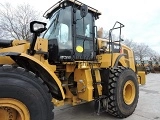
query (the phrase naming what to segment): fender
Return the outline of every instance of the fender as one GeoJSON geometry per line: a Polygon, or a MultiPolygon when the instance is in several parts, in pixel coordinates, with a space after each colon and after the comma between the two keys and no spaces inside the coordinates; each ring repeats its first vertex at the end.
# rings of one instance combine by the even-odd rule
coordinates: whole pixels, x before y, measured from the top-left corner
{"type": "Polygon", "coordinates": [[[0,53],[0,56],[10,56],[15,62],[16,63],[21,67],[22,67],[28,70],[33,72],[34,73],[38,76],[42,78],[42,79],[48,87],[49,88],[51,93],[54,99],[55,98],[59,100],[63,100],[65,97],[65,95],[63,89],[61,85],[61,82],[56,75],[48,66],[44,64],[40,61],[32,56],[28,55],[24,53],[8,52],[4,52],[6,53],[0,53]]]}
{"type": "Polygon", "coordinates": [[[119,62],[123,65],[127,64],[123,61],[120,61],[120,59],[124,56],[126,56],[126,54],[120,54],[117,58],[115,62],[113,67],[117,67],[119,62]]]}

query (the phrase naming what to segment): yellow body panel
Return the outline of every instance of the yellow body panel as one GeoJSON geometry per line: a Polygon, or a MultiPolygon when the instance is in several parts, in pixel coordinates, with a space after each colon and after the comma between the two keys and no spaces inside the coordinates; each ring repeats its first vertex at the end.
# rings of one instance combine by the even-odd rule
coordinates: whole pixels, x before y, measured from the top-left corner
{"type": "Polygon", "coordinates": [[[96,81],[98,84],[97,83],[98,93],[100,95],[102,95],[102,91],[101,78],[100,73],[98,69],[96,69],[95,71],[94,69],[96,80],[96,81]]]}
{"type": "Polygon", "coordinates": [[[126,54],[125,55],[125,61],[128,67],[132,69],[134,72],[135,70],[135,60],[133,51],[128,47],[124,45],[122,45],[122,53],[126,54]]]}
{"type": "MultiPolygon", "coordinates": [[[[109,41],[110,40],[99,38],[98,39],[98,46],[101,51],[101,48],[104,52],[99,55],[97,55],[97,57],[98,61],[102,64],[101,65],[100,67],[105,68],[109,67],[113,67],[115,62],[119,55],[123,54],[125,55],[121,57],[119,61],[119,62],[122,66],[131,68],[134,72],[135,70],[135,63],[134,54],[132,50],[128,47],[122,44],[121,45],[121,49],[120,51],[122,52],[118,53],[112,53],[114,54],[109,53],[109,48],[108,48],[109,46],[107,45],[109,41]]],[[[111,51],[112,51],[111,47],[110,50],[111,51]]]]}
{"type": "Polygon", "coordinates": [[[144,85],[146,82],[146,76],[144,71],[138,71],[138,80],[139,84],[144,85]]]}
{"type": "MultiPolygon", "coordinates": [[[[100,63],[100,68],[104,68],[113,67],[115,62],[117,58],[120,54],[121,53],[114,53],[113,56],[110,54],[104,53],[106,54],[97,55],[97,58],[100,63]],[[111,61],[112,59],[112,63],[111,61]]],[[[127,65],[124,60],[124,56],[123,58],[122,56],[119,62],[124,66],[127,67],[127,65]]]]}
{"type": "Polygon", "coordinates": [[[91,70],[87,69],[76,69],[74,73],[74,79],[77,83],[77,86],[78,98],[88,101],[92,101],[93,99],[93,82],[91,72],[91,70]]]}
{"type": "MultiPolygon", "coordinates": [[[[11,47],[0,49],[0,53],[7,52],[11,52],[22,53],[26,53],[27,47],[28,49],[30,44],[28,43],[25,44],[17,45],[18,46],[11,47]]],[[[11,64],[15,63],[10,57],[6,56],[0,56],[0,64],[11,64]]]]}
{"type": "Polygon", "coordinates": [[[0,64],[11,64],[15,63],[10,57],[6,56],[5,57],[3,56],[4,57],[0,56],[0,64]]]}

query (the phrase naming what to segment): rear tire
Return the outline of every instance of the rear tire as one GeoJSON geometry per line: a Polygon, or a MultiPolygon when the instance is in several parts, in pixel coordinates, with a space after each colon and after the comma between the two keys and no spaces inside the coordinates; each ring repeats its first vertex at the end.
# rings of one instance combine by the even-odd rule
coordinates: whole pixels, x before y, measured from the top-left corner
{"type": "MultiPolygon", "coordinates": [[[[52,98],[51,93],[50,95],[48,87],[44,84],[43,80],[42,80],[33,73],[26,70],[22,68],[18,67],[14,67],[9,65],[5,65],[0,67],[0,100],[2,100],[5,98],[12,101],[16,100],[20,102],[18,103],[23,103],[27,108],[27,109],[29,112],[30,120],[53,120],[54,118],[54,114],[52,111],[54,107],[53,108],[53,103],[51,102],[52,98]]],[[[21,107],[21,104],[20,106],[17,107],[21,107]]]]}
{"type": "Polygon", "coordinates": [[[129,116],[134,112],[138,102],[139,92],[139,87],[137,77],[134,71],[128,68],[125,68],[121,66],[122,67],[112,68],[110,71],[108,87],[108,113],[119,118],[125,118],[129,116]]]}

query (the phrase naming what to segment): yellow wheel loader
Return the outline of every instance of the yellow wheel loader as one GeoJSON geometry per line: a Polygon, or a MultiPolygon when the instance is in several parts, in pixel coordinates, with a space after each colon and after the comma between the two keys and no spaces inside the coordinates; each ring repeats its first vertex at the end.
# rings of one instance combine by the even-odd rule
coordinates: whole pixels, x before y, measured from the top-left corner
{"type": "Polygon", "coordinates": [[[145,73],[142,71],[137,71],[133,51],[128,47],[121,44],[121,28],[125,26],[121,22],[116,22],[112,29],[109,32],[109,40],[97,38],[97,28],[95,25],[95,20],[97,20],[101,14],[99,11],[76,0],[61,0],[50,8],[43,16],[48,19],[48,24],[37,21],[30,22],[30,30],[33,34],[33,38],[31,41],[21,40],[15,40],[11,41],[5,40],[0,40],[0,120],[54,120],[54,115],[53,110],[54,106],[61,106],[66,104],[77,105],[86,102],[94,101],[95,105],[89,109],[94,109],[98,114],[104,111],[118,118],[125,118],[131,115],[137,106],[139,94],[139,84],[145,84],[145,73]],[[119,40],[116,41],[112,40],[112,31],[116,29],[120,30],[119,40]]]}

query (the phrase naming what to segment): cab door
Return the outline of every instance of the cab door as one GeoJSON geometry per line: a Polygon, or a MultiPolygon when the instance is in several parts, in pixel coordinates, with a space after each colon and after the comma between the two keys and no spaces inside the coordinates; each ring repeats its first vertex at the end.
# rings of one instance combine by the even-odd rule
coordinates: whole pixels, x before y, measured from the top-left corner
{"type": "Polygon", "coordinates": [[[83,60],[85,61],[92,60],[94,59],[96,54],[95,55],[94,46],[94,34],[93,32],[94,20],[92,15],[89,11],[86,16],[82,18],[80,14],[80,10],[77,10],[75,14],[76,17],[75,22],[76,20],[75,33],[76,31],[75,44],[74,50],[75,52],[74,59],[77,60],[83,60]]]}

